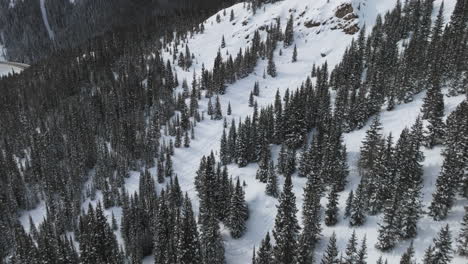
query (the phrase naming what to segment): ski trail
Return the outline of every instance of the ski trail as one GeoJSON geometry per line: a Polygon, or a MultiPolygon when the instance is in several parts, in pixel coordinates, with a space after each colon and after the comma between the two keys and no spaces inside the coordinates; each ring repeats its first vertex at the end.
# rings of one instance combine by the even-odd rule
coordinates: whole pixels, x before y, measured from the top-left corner
{"type": "Polygon", "coordinates": [[[55,35],[50,25],[48,20],[47,15],[45,4],[45,0],[40,0],[40,5],[43,21],[48,33],[50,39],[53,40],[55,39],[55,35]]]}

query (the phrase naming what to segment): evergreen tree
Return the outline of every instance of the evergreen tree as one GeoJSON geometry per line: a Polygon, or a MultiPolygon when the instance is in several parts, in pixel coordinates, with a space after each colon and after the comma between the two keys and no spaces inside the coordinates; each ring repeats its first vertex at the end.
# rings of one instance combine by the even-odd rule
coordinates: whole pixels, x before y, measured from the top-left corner
{"type": "Polygon", "coordinates": [[[232,238],[239,238],[242,236],[246,229],[245,221],[248,219],[248,209],[245,200],[244,193],[238,177],[235,189],[231,197],[231,199],[228,220],[228,225],[231,231],[232,238]]]}
{"type": "Polygon", "coordinates": [[[275,198],[278,197],[278,188],[277,177],[273,162],[274,161],[270,161],[268,168],[267,183],[265,193],[270,196],[275,197],[275,198]]]}
{"type": "Polygon", "coordinates": [[[321,264],[339,264],[340,262],[340,258],[339,260],[338,255],[339,251],[336,244],[336,236],[334,232],[330,238],[328,245],[324,254],[321,261],[321,264]]]}
{"type": "Polygon", "coordinates": [[[193,213],[191,202],[186,193],[183,203],[180,218],[181,218],[178,230],[179,232],[177,235],[178,239],[177,244],[177,263],[200,263],[202,258],[200,248],[200,244],[197,226],[193,213]]]}
{"type": "Polygon", "coordinates": [[[352,207],[350,217],[350,225],[353,226],[358,226],[363,225],[366,219],[365,210],[366,209],[365,200],[366,199],[365,195],[363,179],[361,179],[361,181],[356,191],[356,194],[353,199],[352,203],[352,207]]]}
{"type": "Polygon", "coordinates": [[[462,256],[468,256],[468,207],[465,207],[465,213],[461,224],[462,226],[460,233],[457,240],[458,244],[458,254],[462,256]]]}
{"type": "Polygon", "coordinates": [[[356,264],[367,264],[366,260],[367,256],[367,240],[365,235],[361,242],[361,246],[358,252],[357,253],[357,259],[356,264]]]}
{"type": "Polygon", "coordinates": [[[400,264],[416,264],[416,262],[414,259],[414,255],[415,253],[413,245],[413,241],[411,241],[410,245],[402,256],[400,260],[400,264]]]}
{"type": "Polygon", "coordinates": [[[289,47],[294,41],[294,20],[292,15],[291,13],[289,20],[288,20],[284,35],[284,47],[289,47]]]}
{"type": "Polygon", "coordinates": [[[304,227],[299,239],[298,263],[307,263],[311,261],[313,257],[312,254],[314,248],[319,239],[321,231],[321,206],[320,202],[322,190],[322,184],[319,177],[312,174],[308,176],[308,180],[304,189],[303,217],[302,221],[304,227]]]}
{"type": "Polygon", "coordinates": [[[424,264],[434,263],[435,264],[450,264],[453,257],[452,243],[451,239],[451,235],[448,224],[445,227],[441,228],[437,236],[433,241],[433,250],[430,250],[431,254],[428,254],[428,257],[424,259],[424,264]]]}
{"type": "Polygon", "coordinates": [[[334,226],[338,221],[338,213],[339,209],[338,208],[338,204],[339,194],[335,185],[333,185],[329,194],[327,206],[325,212],[325,224],[328,226],[334,226]]]}
{"type": "Polygon", "coordinates": [[[222,113],[222,112],[219,96],[218,97],[217,95],[216,100],[215,106],[213,119],[216,120],[221,120],[223,116],[222,113]]]}
{"type": "Polygon", "coordinates": [[[389,205],[388,204],[384,211],[384,215],[381,223],[379,223],[379,230],[378,241],[375,247],[383,251],[386,251],[394,248],[398,239],[400,235],[400,230],[399,230],[401,218],[399,210],[399,201],[396,194],[389,205]]]}
{"type": "Polygon", "coordinates": [[[273,263],[272,248],[272,246],[270,240],[270,235],[268,231],[265,237],[262,241],[256,256],[255,261],[256,264],[269,264],[273,263]]]}
{"type": "Polygon", "coordinates": [[[277,72],[276,67],[274,60],[273,55],[271,55],[268,57],[267,74],[274,78],[275,77],[277,76],[277,72]]]}
{"type": "Polygon", "coordinates": [[[461,177],[463,173],[461,169],[460,162],[464,159],[452,148],[448,148],[444,153],[445,158],[443,163],[441,172],[436,182],[436,189],[433,195],[433,199],[429,208],[429,215],[433,217],[435,221],[436,220],[441,220],[445,219],[449,211],[453,205],[456,193],[456,188],[460,181],[461,177]]]}
{"type": "Polygon", "coordinates": [[[296,198],[292,190],[293,186],[292,185],[291,176],[287,174],[282,193],[279,198],[279,202],[277,214],[275,220],[275,224],[273,233],[276,243],[273,250],[274,261],[280,263],[293,263],[296,255],[298,233],[300,228],[296,216],[297,210],[295,202],[296,198]]]}
{"type": "Polygon", "coordinates": [[[221,263],[225,263],[225,253],[224,246],[222,241],[218,222],[215,217],[213,213],[208,213],[208,216],[206,220],[202,222],[201,233],[201,244],[203,260],[203,264],[221,263]]]}
{"type": "Polygon", "coordinates": [[[348,241],[345,252],[345,259],[343,263],[344,264],[353,264],[357,263],[358,255],[357,243],[357,239],[355,230],[353,230],[353,232],[349,240],[348,241]]]}
{"type": "Polygon", "coordinates": [[[293,64],[295,62],[297,62],[297,58],[298,54],[297,51],[297,47],[295,44],[293,52],[292,60],[293,64]]]}
{"type": "Polygon", "coordinates": [[[354,199],[354,194],[353,190],[351,190],[346,201],[345,211],[344,216],[346,218],[350,216],[351,216],[352,208],[353,203],[352,203],[354,199]]]}

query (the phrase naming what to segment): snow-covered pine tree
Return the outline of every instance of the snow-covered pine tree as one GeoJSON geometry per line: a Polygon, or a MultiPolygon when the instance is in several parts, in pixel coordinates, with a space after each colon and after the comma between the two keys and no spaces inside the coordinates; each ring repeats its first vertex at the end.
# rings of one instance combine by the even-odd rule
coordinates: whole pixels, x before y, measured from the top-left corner
{"type": "Polygon", "coordinates": [[[334,185],[333,185],[329,193],[328,197],[328,201],[325,212],[325,224],[328,226],[334,226],[338,221],[338,214],[339,210],[338,205],[339,194],[336,186],[334,185]]]}
{"type": "Polygon", "coordinates": [[[463,226],[462,227],[458,236],[457,241],[458,248],[457,249],[458,254],[465,257],[468,256],[468,207],[465,207],[465,212],[461,225],[463,226]]]}
{"type": "Polygon", "coordinates": [[[222,120],[223,116],[222,114],[222,110],[220,100],[218,95],[216,98],[216,101],[215,106],[213,119],[216,120],[222,120]]]}
{"type": "Polygon", "coordinates": [[[339,252],[336,242],[336,235],[334,231],[332,235],[330,238],[325,252],[320,263],[323,264],[336,264],[340,263],[340,260],[338,256],[339,252]]]}
{"type": "Polygon", "coordinates": [[[265,193],[270,196],[275,197],[275,198],[278,197],[278,185],[277,180],[278,182],[277,176],[274,165],[273,161],[270,161],[268,166],[267,177],[267,183],[265,193]]]}
{"type": "Polygon", "coordinates": [[[358,252],[357,245],[358,247],[356,233],[354,229],[353,232],[349,240],[348,241],[345,252],[345,255],[343,264],[353,264],[357,263],[358,256],[358,252]]]}
{"type": "Polygon", "coordinates": [[[441,228],[441,229],[433,241],[433,245],[432,249],[428,248],[424,260],[424,264],[450,264],[453,257],[452,241],[451,238],[451,234],[448,223],[446,226],[441,228]]]}
{"type": "Polygon", "coordinates": [[[285,31],[284,36],[284,47],[289,47],[294,41],[294,19],[292,14],[291,14],[288,20],[285,31]]]}
{"type": "Polygon", "coordinates": [[[245,223],[249,216],[248,212],[248,208],[245,201],[244,192],[240,183],[239,177],[236,184],[233,194],[231,195],[231,199],[229,212],[228,219],[228,225],[230,229],[233,238],[240,238],[244,233],[246,229],[245,223]]]}
{"type": "Polygon", "coordinates": [[[350,222],[349,222],[351,226],[359,226],[363,225],[366,219],[366,214],[365,216],[366,208],[366,204],[365,183],[365,178],[362,178],[361,181],[358,186],[352,202],[352,207],[350,217],[350,222]]]}
{"type": "Polygon", "coordinates": [[[199,236],[197,228],[197,224],[194,216],[190,199],[186,192],[181,211],[180,222],[180,226],[177,230],[180,232],[177,235],[177,263],[201,263],[202,259],[200,245],[199,236]]]}
{"type": "Polygon", "coordinates": [[[400,264],[416,264],[416,260],[414,258],[415,253],[413,243],[413,241],[412,240],[409,246],[405,252],[402,256],[400,260],[400,264]]]}
{"type": "Polygon", "coordinates": [[[366,260],[367,258],[367,238],[365,234],[363,239],[362,239],[360,248],[357,253],[357,259],[356,264],[367,264],[366,260]]]}
{"type": "Polygon", "coordinates": [[[297,45],[295,45],[294,48],[292,57],[292,61],[293,63],[297,62],[297,58],[298,54],[297,49],[297,45]]]}
{"type": "Polygon", "coordinates": [[[268,60],[267,71],[268,75],[269,75],[274,78],[275,77],[277,76],[277,72],[276,67],[274,60],[273,55],[269,55],[271,56],[268,56],[268,60]]]}
{"type": "Polygon", "coordinates": [[[256,256],[255,261],[256,264],[269,264],[273,263],[272,248],[272,246],[270,240],[270,234],[268,231],[265,237],[262,241],[256,256]]]}
{"type": "Polygon", "coordinates": [[[347,198],[345,207],[344,218],[350,217],[351,215],[353,204],[354,196],[354,192],[355,191],[351,190],[347,198]]]}
{"type": "Polygon", "coordinates": [[[401,231],[399,229],[401,220],[399,210],[399,196],[395,195],[391,202],[385,207],[384,211],[384,215],[379,226],[379,230],[378,241],[375,246],[379,250],[386,251],[390,250],[394,248],[400,236],[401,231]]]}
{"type": "Polygon", "coordinates": [[[277,214],[275,220],[275,224],[273,232],[273,237],[275,238],[276,244],[273,249],[274,261],[280,263],[293,263],[296,255],[298,234],[300,229],[296,215],[297,211],[296,204],[296,198],[292,190],[292,183],[291,176],[287,174],[282,193],[279,198],[279,202],[277,214]]]}
{"type": "Polygon", "coordinates": [[[320,237],[321,231],[321,206],[320,201],[323,187],[321,180],[317,175],[310,174],[304,190],[303,217],[302,221],[303,225],[303,229],[299,239],[298,257],[299,263],[310,263],[313,259],[313,250],[320,237]]]}
{"type": "Polygon", "coordinates": [[[436,189],[433,195],[433,199],[429,208],[429,215],[438,221],[445,219],[449,211],[454,203],[456,192],[457,186],[459,186],[463,172],[461,168],[464,166],[459,163],[464,159],[452,148],[447,148],[444,154],[445,158],[442,167],[441,172],[436,182],[436,189]]]}

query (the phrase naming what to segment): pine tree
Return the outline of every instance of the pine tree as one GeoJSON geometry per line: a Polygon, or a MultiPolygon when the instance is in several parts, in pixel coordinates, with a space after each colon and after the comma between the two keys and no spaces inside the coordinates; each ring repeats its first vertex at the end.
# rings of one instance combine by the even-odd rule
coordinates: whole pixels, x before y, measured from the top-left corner
{"type": "Polygon", "coordinates": [[[269,264],[273,263],[272,252],[272,246],[270,240],[270,235],[268,231],[265,237],[262,241],[256,256],[255,260],[256,264],[269,264]]]}
{"type": "Polygon", "coordinates": [[[325,212],[325,224],[328,226],[334,226],[338,221],[338,213],[339,209],[338,208],[338,204],[339,194],[335,185],[333,185],[329,194],[328,199],[328,203],[325,212]]]}
{"type": "Polygon", "coordinates": [[[370,129],[366,131],[366,135],[362,143],[360,154],[359,166],[364,169],[370,170],[374,167],[374,163],[380,152],[379,145],[382,139],[382,136],[380,132],[382,129],[382,125],[381,125],[379,116],[376,116],[372,122],[370,129]]]}
{"type": "Polygon", "coordinates": [[[338,255],[339,251],[336,244],[336,235],[333,231],[332,237],[331,235],[328,245],[324,254],[321,261],[321,264],[339,264],[340,262],[340,258],[339,260],[338,255]]]}
{"type": "Polygon", "coordinates": [[[358,257],[357,243],[357,239],[355,230],[353,230],[353,232],[349,240],[348,241],[345,252],[345,259],[343,263],[344,264],[356,264],[357,262],[358,257]]]}
{"type": "Polygon", "coordinates": [[[177,246],[177,263],[200,263],[202,258],[201,253],[199,237],[198,233],[197,226],[193,213],[191,202],[186,193],[183,203],[181,213],[181,217],[178,230],[179,232],[177,236],[178,237],[177,246]]]}
{"type": "Polygon", "coordinates": [[[465,214],[461,223],[462,227],[460,231],[460,233],[457,240],[458,246],[458,254],[462,256],[468,256],[468,207],[465,207],[465,214]]]}
{"type": "Polygon", "coordinates": [[[221,236],[218,222],[215,217],[214,213],[208,213],[207,220],[202,222],[201,233],[201,244],[203,260],[203,264],[225,263],[225,252],[224,247],[221,236]]]}
{"type": "Polygon", "coordinates": [[[288,20],[284,35],[284,47],[289,47],[294,41],[294,20],[292,15],[291,13],[289,20],[288,20]]]}
{"type": "Polygon", "coordinates": [[[277,177],[273,162],[274,161],[270,161],[268,168],[267,182],[266,189],[265,191],[267,195],[274,197],[278,197],[278,188],[277,177]]]}
{"type": "Polygon", "coordinates": [[[353,190],[351,190],[346,201],[345,211],[344,216],[346,218],[350,216],[351,216],[352,208],[353,203],[352,203],[354,199],[354,194],[353,190]]]}
{"type": "Polygon", "coordinates": [[[308,180],[304,189],[303,217],[302,221],[304,227],[299,239],[298,263],[310,263],[313,259],[312,253],[315,246],[319,239],[321,231],[321,206],[320,202],[322,191],[322,184],[320,178],[312,174],[308,176],[308,180]]]}
{"type": "Polygon", "coordinates": [[[227,111],[227,115],[231,115],[232,113],[231,105],[229,101],[227,111]]]}
{"type": "Polygon", "coordinates": [[[298,233],[300,228],[296,216],[297,210],[295,202],[296,198],[292,190],[292,183],[291,176],[286,176],[286,178],[282,193],[279,198],[279,202],[277,214],[275,220],[275,225],[273,233],[276,243],[273,250],[273,254],[275,262],[282,263],[293,263],[296,254],[298,233]]]}
{"type": "Polygon", "coordinates": [[[402,256],[400,260],[400,264],[416,264],[416,262],[414,259],[414,255],[415,253],[413,245],[413,241],[411,241],[410,245],[402,256]]]}
{"type": "Polygon", "coordinates": [[[167,152],[165,161],[166,161],[164,168],[165,169],[164,172],[165,177],[172,177],[173,173],[173,168],[171,155],[167,152]]]}
{"type": "Polygon", "coordinates": [[[222,37],[221,48],[225,48],[226,46],[226,42],[225,41],[224,34],[222,37]]]}
{"type": "Polygon", "coordinates": [[[298,54],[297,51],[297,47],[295,44],[293,52],[292,60],[293,64],[295,62],[297,62],[297,58],[298,54]]]}
{"type": "Polygon", "coordinates": [[[356,191],[356,194],[353,199],[352,204],[352,208],[350,216],[350,225],[353,226],[358,226],[363,225],[366,219],[365,211],[366,207],[365,202],[365,195],[363,179],[361,179],[361,181],[356,191]]]}
{"type": "Polygon", "coordinates": [[[190,147],[190,138],[188,133],[188,129],[186,132],[185,130],[184,139],[184,147],[186,148],[190,147]]]}
{"type": "Polygon", "coordinates": [[[433,243],[434,244],[432,253],[430,255],[427,260],[424,260],[424,264],[434,263],[435,264],[450,264],[453,257],[452,243],[451,239],[451,235],[448,223],[445,227],[441,228],[436,238],[434,238],[433,243]]]}
{"type": "Polygon", "coordinates": [[[277,72],[276,67],[274,60],[273,55],[271,55],[268,57],[267,74],[274,78],[275,77],[277,76],[277,72]]]}
{"type": "Polygon", "coordinates": [[[460,163],[463,159],[454,149],[449,147],[444,154],[445,158],[443,163],[441,172],[436,182],[436,189],[433,195],[433,199],[429,208],[429,215],[438,221],[445,219],[449,211],[453,205],[456,193],[456,189],[459,184],[461,176],[463,174],[462,167],[460,163]]]}
{"type": "Polygon", "coordinates": [[[394,248],[398,239],[399,239],[400,233],[399,226],[400,228],[400,214],[399,209],[400,207],[397,195],[395,195],[391,203],[387,205],[384,211],[384,215],[381,223],[379,223],[379,230],[378,241],[375,247],[383,251],[386,251],[394,248]]]}
{"type": "Polygon", "coordinates": [[[246,229],[245,221],[248,219],[248,210],[247,206],[245,202],[244,193],[238,177],[234,192],[231,198],[229,214],[228,219],[228,225],[231,231],[232,238],[239,238],[242,236],[246,229]]]}
{"type": "Polygon", "coordinates": [[[366,260],[367,258],[367,239],[365,235],[361,242],[361,246],[358,252],[357,253],[357,259],[356,264],[367,264],[366,260]]]}
{"type": "Polygon", "coordinates": [[[218,97],[217,95],[216,100],[215,106],[213,119],[216,120],[221,120],[223,118],[221,106],[219,96],[218,97]]]}

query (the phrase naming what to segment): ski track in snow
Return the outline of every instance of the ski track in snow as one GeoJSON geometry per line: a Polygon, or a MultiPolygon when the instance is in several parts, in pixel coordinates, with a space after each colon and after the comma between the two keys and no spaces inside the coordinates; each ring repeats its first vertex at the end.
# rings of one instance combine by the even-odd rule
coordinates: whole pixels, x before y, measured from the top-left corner
{"type": "Polygon", "coordinates": [[[47,31],[50,39],[53,40],[55,39],[55,35],[50,25],[48,20],[46,8],[45,3],[46,0],[40,0],[40,5],[43,21],[47,31]]]}
{"type": "MultiPolygon", "coordinates": [[[[228,86],[224,95],[220,96],[224,114],[230,101],[233,115],[227,117],[228,124],[234,119],[237,125],[238,120],[252,114],[253,108],[248,107],[248,96],[257,80],[260,84],[260,96],[256,98],[259,108],[273,103],[277,88],[283,96],[287,88],[294,90],[303,82],[310,73],[313,64],[320,65],[328,61],[330,71],[339,61],[350,41],[358,35],[346,35],[340,30],[330,30],[330,25],[324,25],[314,28],[306,28],[303,23],[311,20],[324,21],[333,16],[336,7],[343,3],[351,2],[359,17],[360,28],[365,24],[369,33],[378,14],[383,14],[394,7],[396,0],[330,0],[305,1],[301,0],[286,0],[272,4],[268,4],[258,10],[255,16],[240,3],[226,9],[226,17],[220,10],[221,22],[216,23],[216,14],[206,21],[204,34],[196,34],[189,38],[188,46],[195,57],[193,66],[187,72],[175,66],[181,84],[184,78],[190,83],[194,70],[199,77],[203,63],[206,69],[211,69],[223,36],[226,41],[226,48],[220,50],[225,60],[227,51],[235,57],[240,48],[244,49],[249,43],[255,30],[261,26],[274,23],[273,18],[280,17],[283,31],[291,10],[296,18],[295,23],[295,43],[298,49],[298,62],[291,64],[293,46],[284,49],[280,42],[275,52],[275,60],[278,76],[262,78],[267,62],[260,59],[253,74],[228,86]],[[235,18],[233,22],[229,21],[230,9],[234,10],[235,18]],[[283,50],[283,55],[279,56],[279,49],[283,50]]],[[[250,263],[252,256],[252,248],[259,245],[267,232],[273,230],[276,213],[277,200],[264,194],[265,185],[254,179],[258,164],[250,164],[243,169],[231,164],[227,167],[233,178],[238,177],[247,184],[245,191],[250,213],[250,217],[246,224],[247,232],[239,239],[232,239],[227,229],[221,224],[221,231],[225,247],[227,263],[232,264],[250,263]]],[[[368,255],[367,263],[374,263],[381,255],[391,263],[398,263],[401,255],[407,248],[410,241],[401,241],[394,250],[388,253],[383,253],[375,249],[378,225],[381,215],[369,216],[363,226],[354,228],[349,227],[348,220],[342,220],[345,202],[349,192],[357,186],[360,179],[356,166],[362,140],[369,125],[364,128],[344,135],[344,139],[348,152],[348,162],[350,173],[346,190],[340,194],[340,221],[335,227],[327,227],[323,224],[322,238],[315,251],[315,260],[320,261],[331,234],[336,231],[339,249],[343,251],[352,232],[356,229],[358,238],[367,237],[368,255]]],[[[223,129],[223,121],[213,121],[205,116],[205,120],[195,125],[195,139],[191,141],[190,148],[177,148],[173,158],[174,172],[178,177],[183,192],[187,192],[193,203],[194,213],[198,216],[199,202],[193,183],[201,157],[213,151],[218,158],[219,142],[223,129]]],[[[414,242],[417,260],[422,259],[424,251],[442,226],[449,223],[452,233],[452,238],[456,237],[467,201],[459,198],[446,221],[436,222],[426,216],[422,217],[418,224],[418,235],[414,242]]],[[[396,141],[402,129],[412,125],[419,113],[425,93],[415,95],[414,102],[396,106],[393,111],[380,113],[384,134],[392,133],[396,141]]],[[[423,202],[426,209],[431,201],[435,183],[443,161],[440,155],[443,148],[439,146],[431,150],[425,149],[423,202]]],[[[23,213],[20,220],[29,231],[28,214],[38,224],[45,215],[44,202],[35,209],[23,213]]],[[[306,179],[293,177],[294,190],[299,211],[298,220],[302,217],[303,189],[306,179]]],[[[138,191],[139,172],[131,172],[130,177],[125,180],[125,186],[130,194],[138,191]]],[[[464,96],[450,97],[445,96],[445,109],[447,116],[462,101],[464,96]]],[[[109,220],[113,211],[118,222],[121,217],[121,208],[114,207],[104,211],[109,220]]],[[[456,1],[445,1],[445,13],[448,21],[456,1]]],[[[87,208],[89,203],[95,204],[103,195],[97,191],[96,200],[87,199],[82,208],[87,208]]],[[[280,146],[272,145],[272,158],[276,162],[280,146]]],[[[206,112],[208,99],[202,97],[199,110],[206,112]]],[[[44,0],[40,0],[45,24],[49,31],[45,9],[44,0]]],[[[466,259],[457,256],[451,263],[458,264],[466,263],[466,259]]],[[[150,256],[144,259],[143,263],[154,263],[154,258],[150,256]]],[[[436,0],[434,4],[435,15],[442,0],[436,0]]],[[[167,59],[171,59],[172,55],[165,50],[162,55],[167,59]]],[[[116,231],[118,242],[122,243],[120,231],[116,231]]],[[[165,183],[156,186],[158,192],[165,187],[165,183]]],[[[156,176],[156,168],[150,168],[151,175],[156,176]]],[[[285,179],[281,175],[279,181],[280,189],[285,179]]],[[[322,206],[326,206],[327,198],[322,198],[322,206]]],[[[267,33],[260,31],[263,40],[267,33]]],[[[178,49],[183,51],[185,46],[179,45],[178,49]]]]}

